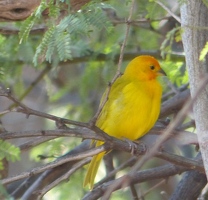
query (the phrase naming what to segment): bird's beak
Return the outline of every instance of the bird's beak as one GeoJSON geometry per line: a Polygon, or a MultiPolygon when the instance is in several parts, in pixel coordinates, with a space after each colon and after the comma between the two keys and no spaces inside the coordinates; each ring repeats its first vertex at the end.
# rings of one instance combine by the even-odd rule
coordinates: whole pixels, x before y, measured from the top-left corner
{"type": "Polygon", "coordinates": [[[160,76],[167,76],[164,70],[163,69],[159,69],[161,70],[157,71],[157,75],[160,76]]]}

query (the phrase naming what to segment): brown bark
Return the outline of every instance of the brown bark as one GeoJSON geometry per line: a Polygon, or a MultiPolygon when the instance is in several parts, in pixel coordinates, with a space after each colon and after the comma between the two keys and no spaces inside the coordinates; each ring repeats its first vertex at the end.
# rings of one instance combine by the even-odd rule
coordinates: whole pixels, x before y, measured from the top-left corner
{"type": "Polygon", "coordinates": [[[70,2],[71,8],[75,11],[79,10],[83,5],[91,1],[89,0],[71,0],[70,2]]]}
{"type": "MultiPolygon", "coordinates": [[[[0,0],[0,21],[20,21],[24,20],[31,15],[31,14],[39,5],[41,1],[42,0],[18,0],[20,1],[12,0],[0,0]]],[[[75,11],[79,10],[82,6],[90,1],[90,0],[70,0],[71,10],[75,11]]]]}
{"type": "Polygon", "coordinates": [[[30,15],[39,4],[40,4],[41,0],[18,0],[20,1],[12,0],[0,0],[0,21],[18,21],[23,20],[30,16],[30,15]]]}

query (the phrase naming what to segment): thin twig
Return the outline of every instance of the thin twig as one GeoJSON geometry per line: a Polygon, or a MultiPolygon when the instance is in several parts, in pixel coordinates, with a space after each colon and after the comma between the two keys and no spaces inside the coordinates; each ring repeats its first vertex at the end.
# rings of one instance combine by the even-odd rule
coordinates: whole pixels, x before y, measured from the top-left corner
{"type": "Polygon", "coordinates": [[[125,162],[121,164],[115,169],[107,174],[104,178],[95,184],[94,187],[95,188],[99,186],[104,183],[112,177],[116,175],[118,171],[119,172],[121,170],[126,168],[127,167],[132,166],[133,163],[134,165],[135,161],[136,163],[137,157],[134,156],[132,157],[125,162]]]}
{"type": "Polygon", "coordinates": [[[168,8],[161,2],[159,1],[154,1],[158,4],[165,10],[175,19],[180,23],[181,23],[181,21],[179,17],[168,8]]]}
{"type": "Polygon", "coordinates": [[[154,186],[150,188],[141,195],[144,196],[145,196],[153,190],[157,188],[163,184],[168,180],[164,179],[162,180],[156,184],[154,186]]]}
{"type": "Polygon", "coordinates": [[[104,140],[104,138],[98,134],[94,134],[91,130],[87,129],[75,128],[69,128],[66,130],[61,129],[53,130],[34,130],[26,131],[8,132],[3,132],[0,134],[0,138],[5,140],[8,139],[22,138],[35,137],[43,136],[47,138],[48,137],[50,138],[51,136],[62,137],[76,137],[84,139],[89,139],[104,140]]]}
{"type": "Polygon", "coordinates": [[[51,69],[51,68],[48,64],[38,76],[29,86],[25,91],[19,98],[19,101],[22,101],[31,91],[43,78],[51,69]]]}
{"type": "MultiPolygon", "coordinates": [[[[18,101],[21,102],[32,90],[43,78],[50,70],[51,68],[48,64],[43,70],[33,82],[29,85],[21,96],[20,96],[18,101]]],[[[15,102],[9,106],[8,110],[6,110],[0,113],[0,116],[9,113],[7,112],[11,112],[12,108],[13,108],[18,105],[17,102],[12,101],[15,102]]]]}
{"type": "Polygon", "coordinates": [[[73,166],[69,171],[60,177],[58,178],[54,181],[45,187],[44,189],[37,191],[38,195],[38,199],[42,199],[43,195],[47,193],[50,190],[59,184],[63,181],[69,179],[69,178],[73,173],[84,165],[88,163],[91,159],[92,158],[87,158],[79,162],[74,165],[73,166]]]}
{"type": "MultiPolygon", "coordinates": [[[[176,92],[172,90],[166,93],[162,96],[162,102],[163,102],[169,99],[169,97],[175,95],[179,94],[179,93],[184,91],[187,90],[187,89],[189,85],[189,83],[185,84],[180,87],[176,89],[176,92]]],[[[168,81],[167,83],[169,84],[171,82],[168,81]]]]}
{"type": "Polygon", "coordinates": [[[18,108],[11,110],[14,112],[18,112],[26,114],[29,118],[30,115],[33,115],[48,119],[52,120],[58,123],[69,124],[75,125],[83,127],[89,127],[88,123],[77,122],[75,121],[62,118],[42,112],[32,109],[27,106],[21,102],[15,97],[12,95],[10,90],[3,90],[1,87],[0,90],[0,96],[2,96],[6,97],[12,101],[18,106],[19,106],[18,108]]]}
{"type": "Polygon", "coordinates": [[[192,169],[196,169],[201,172],[204,173],[205,173],[204,167],[202,162],[197,161],[194,159],[189,158],[185,158],[181,156],[170,153],[163,150],[161,152],[157,152],[155,156],[156,157],[163,159],[177,165],[185,167],[191,167],[192,169]]]}
{"type": "Polygon", "coordinates": [[[32,176],[36,174],[38,174],[45,171],[46,170],[54,168],[70,161],[80,160],[87,157],[93,156],[102,152],[108,150],[106,146],[102,145],[102,146],[97,147],[87,151],[80,153],[76,155],[72,155],[65,158],[66,157],[63,157],[60,159],[47,164],[46,165],[34,168],[28,172],[24,172],[18,175],[12,177],[6,178],[1,180],[1,184],[8,184],[15,181],[32,176]]]}
{"type": "Polygon", "coordinates": [[[26,151],[34,147],[47,141],[52,140],[57,138],[57,136],[50,136],[46,137],[42,136],[44,137],[39,137],[25,142],[19,145],[18,147],[20,148],[21,152],[26,151]]]}
{"type": "MultiPolygon", "coordinates": [[[[20,29],[13,26],[11,26],[11,24],[8,26],[6,26],[0,27],[0,33],[3,35],[17,35],[19,33],[20,29]]],[[[30,34],[41,34],[46,31],[47,27],[43,24],[41,24],[41,25],[34,27],[30,30],[30,34]]]]}
{"type": "Polygon", "coordinates": [[[185,130],[192,127],[194,131],[195,127],[195,121],[191,119],[191,120],[185,123],[180,126],[180,130],[185,130]]]}
{"type": "Polygon", "coordinates": [[[130,189],[132,194],[133,200],[139,200],[139,198],[137,192],[135,188],[135,185],[134,184],[130,184],[130,189]]]}
{"type": "Polygon", "coordinates": [[[115,81],[120,75],[121,67],[123,60],[124,53],[124,49],[125,49],[129,33],[130,29],[130,27],[129,20],[130,22],[133,14],[133,12],[135,1],[136,0],[132,0],[131,6],[130,9],[129,16],[127,22],[125,35],[124,40],[121,47],[120,51],[120,55],[118,65],[116,74],[113,79],[111,83],[113,84],[115,81]]]}
{"type": "Polygon", "coordinates": [[[100,114],[104,106],[108,99],[109,94],[111,89],[112,84],[116,81],[117,78],[121,76],[121,67],[123,60],[124,55],[124,51],[127,41],[130,29],[131,24],[127,22],[131,21],[132,16],[133,12],[134,4],[135,0],[132,0],[132,4],[130,10],[128,19],[126,23],[126,30],[124,40],[121,46],[119,59],[116,73],[108,87],[105,93],[102,101],[98,109],[98,110],[95,115],[91,120],[90,123],[92,127],[95,125],[96,121],[100,114]]]}
{"type": "Polygon", "coordinates": [[[21,197],[21,199],[25,199],[25,200],[30,198],[32,193],[36,190],[43,181],[48,175],[50,172],[50,170],[46,170],[48,171],[43,172],[37,179],[24,193],[21,197]]]}
{"type": "MultiPolygon", "coordinates": [[[[171,16],[166,16],[164,17],[163,17],[155,19],[150,19],[144,18],[132,20],[128,20],[128,22],[129,24],[137,26],[139,24],[146,23],[144,24],[158,21],[166,20],[170,20],[169,19],[173,17],[171,16]]],[[[125,24],[126,22],[126,20],[117,17],[116,19],[112,18],[114,19],[111,19],[111,22],[114,24],[125,24]]]]}
{"type": "Polygon", "coordinates": [[[11,110],[7,110],[0,112],[0,116],[7,114],[11,112],[11,110]]]}
{"type": "Polygon", "coordinates": [[[25,180],[16,187],[10,194],[11,196],[15,196],[23,187],[29,183],[29,179],[28,178],[25,180]]]}

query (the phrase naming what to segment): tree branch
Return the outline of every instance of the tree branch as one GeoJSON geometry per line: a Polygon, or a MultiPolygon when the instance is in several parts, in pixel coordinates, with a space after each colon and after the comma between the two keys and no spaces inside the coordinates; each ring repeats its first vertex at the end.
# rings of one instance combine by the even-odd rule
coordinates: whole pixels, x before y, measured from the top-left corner
{"type": "MultiPolygon", "coordinates": [[[[41,200],[44,194],[46,194],[49,190],[53,188],[65,180],[69,179],[70,176],[84,165],[90,162],[91,159],[89,158],[85,158],[87,159],[82,160],[74,165],[70,170],[63,175],[59,177],[54,181],[41,190],[36,191],[35,193],[37,193],[38,197],[39,198],[36,198],[41,200]]],[[[22,197],[22,199],[26,199],[30,197],[32,192],[33,193],[36,189],[37,188],[32,187],[29,193],[27,189],[27,193],[25,193],[22,197]]],[[[39,183],[42,180],[38,180],[39,183]]],[[[33,185],[34,187],[34,184],[33,185]]]]}
{"type": "MultiPolygon", "coordinates": [[[[175,189],[173,193],[170,198],[170,200],[179,200],[183,199],[194,200],[198,198],[202,190],[207,183],[207,179],[205,174],[200,172],[201,171],[194,170],[193,171],[189,171],[184,174],[181,180],[175,189]]],[[[199,153],[196,158],[195,160],[199,162],[203,162],[202,161],[201,153],[199,153]]]]}
{"type": "Polygon", "coordinates": [[[164,178],[178,174],[180,174],[185,171],[190,170],[184,167],[180,167],[175,165],[167,164],[169,165],[165,165],[158,167],[150,169],[137,172],[131,173],[131,177],[128,184],[124,184],[123,180],[127,179],[125,178],[127,177],[123,176],[120,178],[119,178],[116,180],[108,182],[94,189],[90,192],[85,195],[82,200],[95,200],[101,197],[103,198],[101,199],[108,199],[109,197],[107,193],[109,189],[113,187],[113,192],[114,191],[119,189],[128,187],[129,184],[134,184],[139,183],[146,181],[159,179],[164,178]],[[115,185],[118,187],[114,187],[115,185]]]}

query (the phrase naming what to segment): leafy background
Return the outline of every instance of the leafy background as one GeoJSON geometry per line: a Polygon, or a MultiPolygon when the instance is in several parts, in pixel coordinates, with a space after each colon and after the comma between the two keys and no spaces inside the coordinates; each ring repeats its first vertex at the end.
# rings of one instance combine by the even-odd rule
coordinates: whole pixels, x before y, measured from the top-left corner
{"type": "MultiPolygon", "coordinates": [[[[54,115],[74,120],[87,122],[91,119],[98,106],[100,98],[109,81],[111,81],[117,69],[118,58],[121,45],[125,37],[126,23],[132,1],[127,0],[91,1],[79,10],[73,11],[68,1],[46,1],[42,0],[41,4],[28,19],[22,22],[5,22],[0,24],[0,28],[7,27],[19,30],[19,34],[0,34],[0,74],[1,86],[10,88],[16,97],[31,107],[54,115]],[[47,17],[42,13],[47,12],[47,17]],[[39,79],[36,78],[42,74],[39,79]]],[[[163,80],[164,93],[170,92],[173,88],[177,89],[181,86],[188,83],[188,78],[184,63],[183,51],[181,41],[179,24],[167,11],[154,1],[139,0],[135,2],[130,31],[124,53],[124,60],[122,64],[122,70],[133,57],[142,53],[154,55],[160,59],[160,63],[168,75],[168,79],[163,80]]],[[[63,138],[58,138],[42,144],[26,152],[20,153],[16,147],[1,141],[0,157],[16,162],[11,164],[10,174],[13,175],[39,165],[53,160],[62,155],[80,143],[81,139],[63,138]],[[9,151],[3,152],[3,145],[9,145],[14,154],[9,151]],[[47,159],[41,159],[44,155],[47,159]]],[[[19,114],[9,114],[1,116],[2,125],[9,131],[55,128],[54,123],[35,117],[26,118],[19,114]]],[[[63,183],[46,194],[44,199],[68,199],[68,194],[73,199],[80,199],[86,190],[81,187],[85,171],[83,168],[73,175],[68,182],[63,183]],[[74,192],[78,187],[80,192],[74,192]]],[[[163,1],[164,5],[173,9],[175,13],[179,13],[179,2],[163,1]]],[[[129,191],[119,192],[114,193],[112,199],[128,199],[129,191]]],[[[141,192],[151,187],[154,183],[141,184],[141,192]]],[[[0,106],[1,110],[11,105],[1,97],[2,105],[0,106]]],[[[168,192],[174,183],[173,178],[166,187],[168,192]]],[[[147,199],[155,199],[155,192],[150,192],[147,199]]],[[[21,144],[22,140],[10,141],[15,145],[21,144]]],[[[152,166],[152,161],[144,167],[152,166]]],[[[116,162],[121,162],[119,155],[116,162]]],[[[157,195],[158,199],[162,197],[157,195]]]]}

